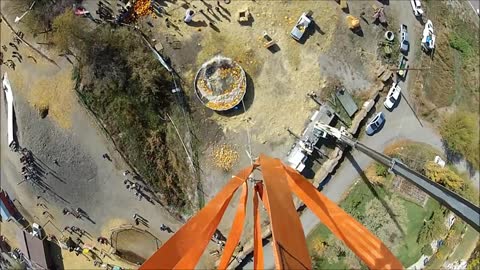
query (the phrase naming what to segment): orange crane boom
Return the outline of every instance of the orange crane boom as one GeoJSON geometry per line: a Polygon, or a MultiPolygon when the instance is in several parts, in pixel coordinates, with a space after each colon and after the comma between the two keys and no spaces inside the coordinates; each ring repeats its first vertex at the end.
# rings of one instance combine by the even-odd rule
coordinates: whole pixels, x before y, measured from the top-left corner
{"type": "Polygon", "coordinates": [[[240,197],[235,216],[220,262],[218,269],[226,269],[239,240],[244,225],[248,192],[248,180],[255,169],[260,169],[264,180],[253,185],[254,223],[254,263],[255,269],[263,269],[263,252],[259,211],[259,203],[262,201],[269,215],[272,234],[272,244],[274,253],[276,269],[312,269],[312,265],[308,251],[302,226],[293,201],[293,194],[303,201],[332,232],[335,236],[341,240],[371,269],[403,269],[402,265],[382,242],[366,228],[319,191],[299,173],[280,161],[262,154],[253,166],[244,169],[234,176],[214,198],[182,227],[154,254],[142,265],[139,269],[193,269],[196,265],[218,226],[223,215],[235,192],[242,186],[242,193],[240,197]]]}

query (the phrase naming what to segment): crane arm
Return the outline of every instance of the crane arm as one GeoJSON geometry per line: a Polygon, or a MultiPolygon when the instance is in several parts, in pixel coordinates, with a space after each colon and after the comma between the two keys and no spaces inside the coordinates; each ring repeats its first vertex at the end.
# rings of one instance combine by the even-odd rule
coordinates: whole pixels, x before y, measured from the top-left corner
{"type": "Polygon", "coordinates": [[[356,149],[360,151],[376,161],[390,168],[390,172],[394,173],[403,177],[409,181],[453,212],[474,228],[476,231],[480,232],[480,208],[473,204],[454,192],[449,190],[438,183],[432,181],[423,175],[411,169],[397,159],[391,158],[368,147],[360,143],[351,136],[344,128],[338,129],[322,123],[317,123],[314,127],[326,132],[344,144],[356,149]]]}
{"type": "Polygon", "coordinates": [[[390,172],[403,177],[411,182],[416,186],[429,195],[434,198],[479,232],[480,232],[480,208],[476,206],[459,195],[451,191],[439,184],[430,180],[423,175],[411,169],[397,159],[391,158],[368,147],[358,142],[354,146],[354,147],[376,161],[390,168],[390,172]]]}

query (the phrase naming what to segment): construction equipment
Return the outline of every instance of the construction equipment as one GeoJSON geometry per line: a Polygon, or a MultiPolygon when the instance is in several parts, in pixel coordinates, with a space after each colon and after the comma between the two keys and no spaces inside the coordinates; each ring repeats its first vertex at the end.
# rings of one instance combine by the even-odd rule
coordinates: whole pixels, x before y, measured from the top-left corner
{"type": "MultiPolygon", "coordinates": [[[[280,160],[261,155],[254,163],[234,176],[216,196],[181,228],[152,256],[139,269],[193,269],[196,265],[218,226],[235,192],[242,186],[242,191],[233,221],[218,268],[226,269],[239,242],[244,225],[248,195],[248,182],[253,186],[254,244],[254,269],[264,269],[263,250],[259,205],[261,199],[269,216],[272,235],[272,243],[276,269],[312,269],[303,229],[290,193],[295,194],[322,222],[335,236],[341,240],[371,269],[403,269],[402,265],[381,241],[362,225],[316,189],[309,181],[292,168],[283,164],[280,160]],[[258,168],[261,174],[257,173],[258,168]]],[[[383,165],[388,166],[391,172],[404,177],[459,216],[476,230],[480,232],[480,209],[453,192],[412,170],[397,160],[381,154],[358,142],[344,129],[337,129],[322,123],[315,123],[317,127],[336,139],[337,143],[357,149],[383,165]]]]}

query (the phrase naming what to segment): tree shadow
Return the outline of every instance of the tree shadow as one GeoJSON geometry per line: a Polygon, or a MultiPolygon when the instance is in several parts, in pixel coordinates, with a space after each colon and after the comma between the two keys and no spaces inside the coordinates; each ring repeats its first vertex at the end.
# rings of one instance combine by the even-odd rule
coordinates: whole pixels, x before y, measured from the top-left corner
{"type": "Polygon", "coordinates": [[[346,152],[345,155],[357,172],[361,177],[362,181],[366,184],[368,188],[375,197],[377,199],[378,199],[386,210],[390,217],[391,218],[402,235],[402,237],[406,235],[396,218],[396,215],[385,201],[377,192],[368,178],[358,164],[354,159],[350,152],[346,152]]]}
{"type": "Polygon", "coordinates": [[[207,27],[208,25],[205,21],[201,20],[203,21],[192,21],[189,23],[188,24],[189,26],[196,27],[207,27]]]}
{"type": "Polygon", "coordinates": [[[64,268],[62,253],[62,251],[58,244],[55,243],[51,241],[48,242],[49,247],[49,251],[51,256],[52,261],[55,267],[53,268],[59,270],[63,270],[64,268]]]}
{"type": "Polygon", "coordinates": [[[442,139],[442,146],[445,152],[448,164],[449,163],[455,163],[455,164],[460,162],[463,160],[463,156],[459,153],[450,148],[446,140],[442,139]]]}
{"type": "Polygon", "coordinates": [[[353,29],[351,30],[352,32],[353,33],[360,37],[363,37],[364,35],[363,30],[360,28],[356,29],[353,29]]]}
{"type": "Polygon", "coordinates": [[[323,35],[326,33],[323,31],[322,30],[318,24],[313,20],[312,21],[312,26],[315,30],[316,31],[320,34],[323,35]]]}

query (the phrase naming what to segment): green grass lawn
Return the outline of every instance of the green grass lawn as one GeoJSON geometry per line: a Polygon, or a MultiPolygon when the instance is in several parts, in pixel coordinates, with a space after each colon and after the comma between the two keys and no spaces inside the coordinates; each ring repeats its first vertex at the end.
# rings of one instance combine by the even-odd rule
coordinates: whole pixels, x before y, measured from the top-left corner
{"type": "MultiPolygon", "coordinates": [[[[395,254],[406,268],[416,262],[421,256],[421,246],[417,244],[417,237],[422,227],[424,220],[431,216],[434,210],[441,206],[435,200],[429,199],[424,208],[416,204],[409,201],[403,200],[407,212],[408,218],[407,229],[403,240],[398,250],[395,254]]],[[[379,186],[369,186],[360,180],[352,188],[349,194],[339,205],[353,216],[361,216],[365,211],[365,205],[375,197],[371,189],[372,187],[380,198],[383,198],[391,193],[384,188],[379,186]]],[[[307,237],[307,243],[311,251],[313,242],[316,239],[327,240],[331,234],[328,228],[320,223],[307,237]]],[[[330,264],[325,260],[320,260],[316,266],[322,269],[345,269],[349,267],[342,262],[334,264],[330,264]]]]}
{"type": "Polygon", "coordinates": [[[475,231],[472,227],[468,226],[468,228],[462,240],[458,246],[455,251],[450,257],[448,260],[452,262],[458,260],[464,259],[468,259],[469,258],[471,253],[475,248],[479,239],[479,233],[475,231]]]}
{"type": "Polygon", "coordinates": [[[407,229],[403,243],[399,249],[397,254],[395,254],[405,267],[408,267],[416,262],[421,256],[421,250],[422,246],[417,243],[417,238],[421,229],[423,225],[424,219],[430,216],[439,206],[438,202],[432,199],[429,199],[426,204],[424,209],[416,204],[408,201],[404,201],[405,206],[407,210],[408,220],[409,220],[407,229]]]}

